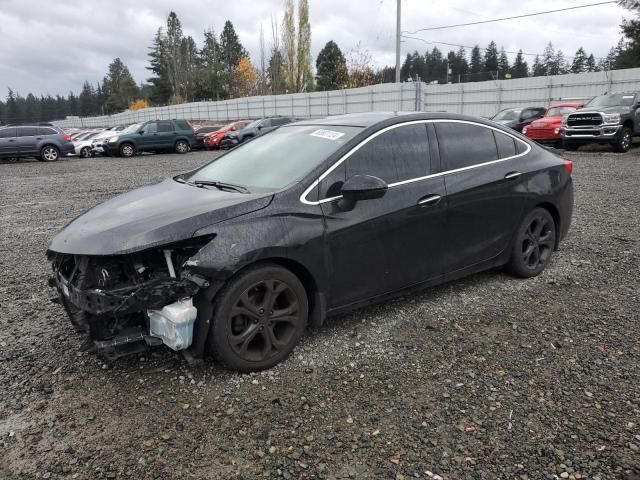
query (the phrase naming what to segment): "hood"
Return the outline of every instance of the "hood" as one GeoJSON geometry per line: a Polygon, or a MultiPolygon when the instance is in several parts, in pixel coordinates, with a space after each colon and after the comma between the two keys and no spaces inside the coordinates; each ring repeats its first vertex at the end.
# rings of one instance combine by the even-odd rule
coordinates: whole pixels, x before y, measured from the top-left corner
{"type": "Polygon", "coordinates": [[[534,121],[530,124],[529,128],[546,128],[554,126],[560,126],[562,123],[562,116],[552,116],[550,117],[544,117],[540,119],[534,121]]]}
{"type": "Polygon", "coordinates": [[[501,125],[508,126],[516,125],[519,122],[516,120],[493,120],[497,123],[501,125]]]}
{"type": "Polygon", "coordinates": [[[143,187],[117,196],[89,210],[72,221],[50,241],[49,250],[61,253],[84,255],[115,255],[135,252],[191,238],[196,230],[264,208],[271,202],[274,194],[256,193],[246,194],[224,191],[213,188],[199,188],[168,179],[157,184],[143,187]]]}
{"type": "Polygon", "coordinates": [[[628,114],[631,110],[631,106],[613,106],[609,107],[585,107],[577,110],[572,113],[582,113],[591,112],[608,113],[612,114],[613,113],[628,114]]]}

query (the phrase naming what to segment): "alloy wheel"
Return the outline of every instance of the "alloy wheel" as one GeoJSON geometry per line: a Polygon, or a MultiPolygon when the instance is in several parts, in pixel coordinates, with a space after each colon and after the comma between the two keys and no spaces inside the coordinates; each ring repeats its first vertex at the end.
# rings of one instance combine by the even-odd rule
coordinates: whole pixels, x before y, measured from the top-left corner
{"type": "Polygon", "coordinates": [[[522,241],[521,250],[522,260],[527,267],[534,270],[548,262],[554,248],[555,236],[554,228],[549,219],[541,215],[533,218],[528,226],[522,241]]]}
{"type": "Polygon", "coordinates": [[[91,152],[89,148],[90,147],[84,147],[80,152],[80,156],[83,158],[88,158],[91,156],[91,152]]]}
{"type": "Polygon", "coordinates": [[[122,146],[121,151],[122,156],[127,157],[132,157],[134,154],[134,150],[133,146],[129,144],[126,144],[122,146]]]}
{"type": "Polygon", "coordinates": [[[58,151],[53,147],[45,147],[42,151],[42,158],[47,161],[56,161],[58,158],[58,151]]]}
{"type": "Polygon", "coordinates": [[[236,301],[229,318],[228,341],[233,351],[244,360],[254,362],[267,360],[288,348],[297,331],[303,323],[298,299],[293,289],[286,283],[280,280],[270,279],[258,282],[244,291],[236,301]]]}
{"type": "Polygon", "coordinates": [[[630,146],[632,141],[632,137],[631,133],[627,130],[623,135],[622,139],[621,140],[621,146],[623,150],[627,150],[630,146]]]}
{"type": "Polygon", "coordinates": [[[179,141],[176,145],[176,149],[178,153],[187,153],[189,149],[189,147],[187,143],[183,141],[179,141]]]}

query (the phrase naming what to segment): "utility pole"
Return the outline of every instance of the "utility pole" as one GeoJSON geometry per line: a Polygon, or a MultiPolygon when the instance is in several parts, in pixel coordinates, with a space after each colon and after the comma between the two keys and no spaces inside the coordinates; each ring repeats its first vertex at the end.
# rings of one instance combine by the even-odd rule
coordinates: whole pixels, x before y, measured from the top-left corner
{"type": "Polygon", "coordinates": [[[401,0],[397,0],[396,38],[396,54],[395,77],[395,82],[398,83],[400,82],[400,47],[401,25],[401,0]]]}

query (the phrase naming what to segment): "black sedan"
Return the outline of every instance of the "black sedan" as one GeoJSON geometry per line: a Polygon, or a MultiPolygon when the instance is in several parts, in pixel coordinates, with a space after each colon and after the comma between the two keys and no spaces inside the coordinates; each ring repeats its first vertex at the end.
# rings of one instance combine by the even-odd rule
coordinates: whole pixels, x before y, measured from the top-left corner
{"type": "Polygon", "coordinates": [[[48,253],[53,269],[51,283],[76,329],[89,334],[89,347],[111,358],[163,343],[193,360],[209,352],[225,367],[248,372],[268,368],[288,357],[308,326],[320,326],[327,316],[384,299],[409,290],[431,286],[502,265],[519,278],[540,275],[569,229],[573,206],[572,163],[509,130],[477,118],[441,113],[366,113],[293,123],[245,144],[193,171],[114,197],[75,219],[51,241],[48,253]]]}

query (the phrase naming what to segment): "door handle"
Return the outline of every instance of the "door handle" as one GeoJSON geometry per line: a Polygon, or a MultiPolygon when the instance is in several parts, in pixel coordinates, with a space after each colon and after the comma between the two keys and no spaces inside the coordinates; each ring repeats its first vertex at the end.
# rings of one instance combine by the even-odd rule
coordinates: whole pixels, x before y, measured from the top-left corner
{"type": "Polygon", "coordinates": [[[506,174],[504,178],[507,180],[511,180],[519,178],[522,175],[521,172],[514,171],[506,174]]]}
{"type": "Polygon", "coordinates": [[[418,201],[418,206],[422,207],[433,206],[437,205],[441,199],[441,196],[436,194],[431,194],[433,195],[428,195],[422,198],[418,201]]]}

